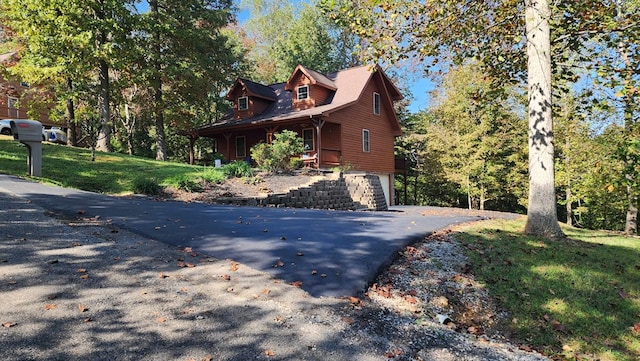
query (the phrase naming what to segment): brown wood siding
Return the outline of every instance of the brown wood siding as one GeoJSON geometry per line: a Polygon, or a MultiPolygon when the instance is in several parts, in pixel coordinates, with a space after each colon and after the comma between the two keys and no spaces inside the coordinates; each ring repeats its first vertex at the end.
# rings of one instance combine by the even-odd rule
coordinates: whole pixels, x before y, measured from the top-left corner
{"type": "MultiPolygon", "coordinates": [[[[370,82],[362,94],[360,101],[354,105],[332,114],[330,118],[332,122],[338,122],[342,124],[342,137],[341,148],[343,165],[352,165],[356,170],[385,173],[394,173],[394,139],[392,125],[393,109],[387,109],[382,101],[380,115],[373,115],[373,91],[377,92],[384,96],[382,91],[376,87],[375,82],[370,82]],[[362,129],[368,129],[370,133],[370,152],[364,152],[362,144],[362,129]]],[[[328,142],[323,137],[323,146],[328,142]]]]}
{"type": "Polygon", "coordinates": [[[253,115],[257,115],[262,114],[265,110],[271,103],[271,102],[264,99],[263,99],[251,97],[249,99],[249,108],[253,113],[253,115]]]}
{"type": "Polygon", "coordinates": [[[32,88],[23,86],[21,82],[8,80],[0,77],[0,119],[19,118],[21,119],[30,118],[26,111],[30,108],[30,102],[35,104],[40,108],[39,116],[36,120],[40,121],[44,125],[49,126],[60,125],[49,120],[49,113],[52,103],[47,103],[52,101],[53,94],[38,88],[32,88]],[[9,97],[18,99],[18,108],[10,108],[8,103],[9,97]],[[32,90],[38,93],[37,97],[31,92],[28,90],[32,90]]]}

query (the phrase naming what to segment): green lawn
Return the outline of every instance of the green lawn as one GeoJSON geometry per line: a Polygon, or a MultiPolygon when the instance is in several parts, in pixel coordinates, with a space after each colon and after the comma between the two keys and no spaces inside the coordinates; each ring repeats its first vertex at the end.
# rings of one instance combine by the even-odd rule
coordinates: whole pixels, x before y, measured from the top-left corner
{"type": "Polygon", "coordinates": [[[465,227],[457,237],[464,243],[475,275],[510,313],[512,333],[525,344],[561,359],[582,360],[640,360],[640,238],[623,236],[612,233],[591,231],[567,227],[563,229],[569,239],[556,241],[522,235],[525,221],[503,221],[495,220],[465,227]]]}
{"type": "MultiPolygon", "coordinates": [[[[42,176],[37,180],[66,187],[110,194],[124,194],[133,192],[134,181],[142,177],[155,180],[159,184],[163,186],[174,185],[182,178],[197,179],[205,173],[205,167],[176,163],[162,162],[140,157],[133,157],[121,154],[97,152],[96,161],[91,163],[91,153],[89,149],[75,148],[47,143],[43,143],[43,155],[42,176]]],[[[6,136],[0,136],[0,172],[25,177],[29,174],[26,162],[28,151],[26,147],[6,136]]]]}

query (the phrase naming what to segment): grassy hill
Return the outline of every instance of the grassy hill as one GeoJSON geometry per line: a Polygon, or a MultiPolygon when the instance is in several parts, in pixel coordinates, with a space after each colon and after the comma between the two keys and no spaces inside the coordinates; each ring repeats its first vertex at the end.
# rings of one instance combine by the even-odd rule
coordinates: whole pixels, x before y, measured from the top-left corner
{"type": "MultiPolygon", "coordinates": [[[[96,162],[92,162],[90,149],[76,148],[47,143],[43,143],[43,155],[42,176],[38,180],[44,182],[79,189],[109,194],[124,194],[133,192],[137,182],[141,179],[152,180],[162,186],[176,185],[185,180],[193,180],[204,177],[211,176],[212,168],[176,163],[155,161],[151,159],[120,154],[97,152],[96,162]]],[[[26,162],[28,151],[26,147],[7,136],[0,136],[0,172],[25,177],[29,174],[26,162]]]]}

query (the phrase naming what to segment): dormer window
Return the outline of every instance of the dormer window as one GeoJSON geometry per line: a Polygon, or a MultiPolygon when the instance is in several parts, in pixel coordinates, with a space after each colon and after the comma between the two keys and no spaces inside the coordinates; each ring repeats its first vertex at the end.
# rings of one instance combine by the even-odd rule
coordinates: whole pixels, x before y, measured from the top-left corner
{"type": "Polygon", "coordinates": [[[297,87],[297,100],[305,100],[309,98],[309,89],[308,85],[304,85],[304,86],[297,87]]]}
{"type": "Polygon", "coordinates": [[[248,110],[248,97],[244,96],[246,97],[239,97],[238,100],[238,111],[248,110]]]}
{"type": "Polygon", "coordinates": [[[376,115],[380,115],[381,104],[380,103],[380,94],[376,92],[374,92],[373,95],[373,113],[376,115]]]}

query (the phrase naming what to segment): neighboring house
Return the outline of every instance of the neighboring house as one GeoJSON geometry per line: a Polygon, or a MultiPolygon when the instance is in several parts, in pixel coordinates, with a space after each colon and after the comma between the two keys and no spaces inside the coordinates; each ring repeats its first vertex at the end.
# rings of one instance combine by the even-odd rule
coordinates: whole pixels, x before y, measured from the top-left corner
{"type": "MultiPolygon", "coordinates": [[[[27,114],[27,107],[23,105],[30,103],[34,98],[34,92],[30,92],[31,88],[28,83],[13,79],[7,79],[3,78],[0,72],[0,119],[21,119],[30,118],[27,114]]],[[[13,53],[0,54],[0,63],[4,66],[10,66],[15,63],[17,54],[13,53]]],[[[42,112],[38,120],[45,125],[49,126],[54,125],[49,119],[47,112],[42,112]]]]}
{"type": "Polygon", "coordinates": [[[300,157],[309,165],[320,168],[330,168],[338,166],[378,175],[384,188],[387,204],[393,204],[394,148],[394,138],[401,135],[401,128],[394,109],[394,102],[403,98],[400,92],[379,66],[372,68],[364,66],[352,68],[324,75],[300,65],[295,68],[287,82],[267,86],[244,79],[238,79],[225,97],[233,103],[233,111],[220,121],[197,129],[197,136],[216,138],[217,150],[228,160],[250,160],[250,148],[260,142],[270,142],[274,134],[285,129],[295,131],[303,138],[305,151],[300,157]]]}

